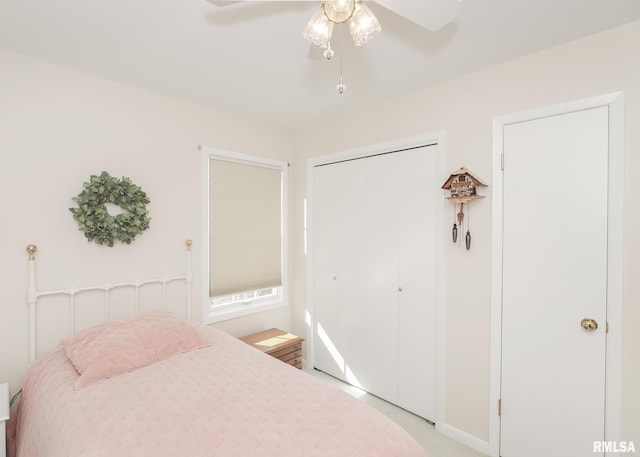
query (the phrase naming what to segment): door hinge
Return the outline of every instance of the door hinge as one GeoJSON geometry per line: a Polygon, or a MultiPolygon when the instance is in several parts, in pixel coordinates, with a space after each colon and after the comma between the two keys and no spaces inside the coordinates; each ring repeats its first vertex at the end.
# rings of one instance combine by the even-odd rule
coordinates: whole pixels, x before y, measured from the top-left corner
{"type": "Polygon", "coordinates": [[[504,153],[502,153],[501,156],[501,170],[504,170],[504,153]]]}
{"type": "Polygon", "coordinates": [[[606,334],[610,333],[609,332],[609,324],[607,320],[606,325],[606,334]]]}
{"type": "Polygon", "coordinates": [[[501,417],[502,407],[502,401],[500,398],[498,401],[498,416],[501,417]]]}

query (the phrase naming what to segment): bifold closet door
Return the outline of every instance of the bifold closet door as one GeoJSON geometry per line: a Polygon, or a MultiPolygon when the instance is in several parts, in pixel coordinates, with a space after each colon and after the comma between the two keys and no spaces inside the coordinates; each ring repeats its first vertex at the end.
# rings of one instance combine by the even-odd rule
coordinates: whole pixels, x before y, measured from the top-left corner
{"type": "Polygon", "coordinates": [[[438,204],[443,205],[437,166],[437,144],[418,148],[314,167],[314,361],[315,367],[430,420],[435,418],[435,343],[436,284],[438,204]]]}
{"type": "Polygon", "coordinates": [[[393,403],[398,402],[398,311],[399,285],[398,281],[399,243],[399,165],[398,156],[404,153],[394,153],[367,158],[367,191],[366,200],[367,228],[364,234],[366,241],[366,312],[365,316],[366,340],[366,356],[365,360],[366,376],[363,381],[367,391],[393,403]]]}
{"type": "Polygon", "coordinates": [[[437,256],[439,211],[443,204],[437,165],[438,145],[431,145],[398,154],[399,167],[398,234],[398,284],[400,290],[398,294],[398,405],[427,419],[435,420],[436,321],[437,281],[437,256]]]}
{"type": "Polygon", "coordinates": [[[315,367],[349,383],[359,386],[364,370],[364,353],[365,277],[366,271],[365,260],[366,252],[363,234],[366,226],[365,208],[366,204],[366,162],[359,160],[316,167],[314,171],[314,308],[315,318],[314,363],[315,367]]]}
{"type": "Polygon", "coordinates": [[[428,419],[435,418],[436,277],[438,205],[442,205],[437,164],[437,144],[405,151],[367,158],[367,222],[366,331],[366,377],[362,380],[368,391],[428,419]]]}

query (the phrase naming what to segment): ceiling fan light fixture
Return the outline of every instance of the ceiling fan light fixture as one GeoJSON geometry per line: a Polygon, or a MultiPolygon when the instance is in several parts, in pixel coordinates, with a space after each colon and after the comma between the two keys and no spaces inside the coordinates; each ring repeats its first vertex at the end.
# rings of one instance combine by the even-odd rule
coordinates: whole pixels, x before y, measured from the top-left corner
{"type": "Polygon", "coordinates": [[[332,34],[334,23],[329,20],[325,14],[323,9],[321,7],[310,19],[303,33],[303,37],[313,44],[321,47],[322,48],[327,48],[329,42],[332,34]]]}
{"type": "Polygon", "coordinates": [[[335,23],[343,23],[350,19],[354,13],[356,8],[356,0],[324,0],[321,5],[323,12],[329,20],[335,23]]]}
{"type": "Polygon", "coordinates": [[[371,10],[366,6],[360,2],[355,5],[355,10],[353,15],[349,21],[349,26],[352,37],[356,46],[361,46],[379,34],[382,29],[379,22],[371,10]]]}

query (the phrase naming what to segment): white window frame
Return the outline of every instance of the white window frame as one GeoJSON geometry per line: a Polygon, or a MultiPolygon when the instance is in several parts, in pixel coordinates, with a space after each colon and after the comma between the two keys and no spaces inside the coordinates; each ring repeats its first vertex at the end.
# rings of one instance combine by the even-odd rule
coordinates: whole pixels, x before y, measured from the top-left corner
{"type": "Polygon", "coordinates": [[[251,155],[232,152],[203,146],[198,147],[202,154],[202,211],[203,217],[202,238],[203,242],[202,257],[202,276],[203,320],[204,324],[210,324],[283,307],[288,305],[288,167],[288,163],[284,161],[273,160],[251,155]],[[281,271],[282,283],[275,297],[270,297],[263,299],[257,299],[213,307],[209,287],[209,219],[209,163],[212,158],[234,161],[262,166],[279,168],[282,173],[282,208],[281,271]]]}

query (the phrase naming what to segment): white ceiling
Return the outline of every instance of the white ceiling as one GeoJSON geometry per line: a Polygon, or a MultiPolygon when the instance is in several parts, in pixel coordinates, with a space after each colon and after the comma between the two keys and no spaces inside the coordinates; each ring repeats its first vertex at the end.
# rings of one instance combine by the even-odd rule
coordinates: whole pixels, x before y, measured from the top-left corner
{"type": "Polygon", "coordinates": [[[310,45],[302,36],[303,29],[320,2],[245,2],[222,7],[204,0],[0,0],[0,48],[19,53],[148,90],[288,126],[294,126],[336,112],[360,107],[379,99],[403,93],[561,43],[640,19],[640,0],[463,0],[460,12],[454,22],[435,32],[428,31],[372,2],[367,3],[379,19],[383,29],[380,35],[360,48],[355,47],[341,26],[334,30],[337,54],[330,62],[323,59],[321,49],[310,45]],[[340,96],[335,89],[339,77],[340,54],[347,91],[340,96]]]}

